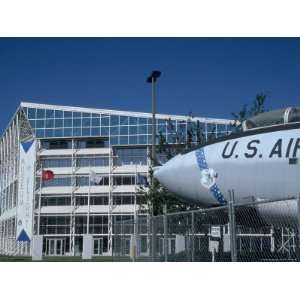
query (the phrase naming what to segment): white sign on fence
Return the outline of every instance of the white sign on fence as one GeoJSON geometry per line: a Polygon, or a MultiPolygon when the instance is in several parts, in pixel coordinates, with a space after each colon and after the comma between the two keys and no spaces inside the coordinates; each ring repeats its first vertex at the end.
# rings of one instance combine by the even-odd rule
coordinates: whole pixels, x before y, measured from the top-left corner
{"type": "Polygon", "coordinates": [[[17,222],[16,237],[18,241],[30,241],[32,236],[32,225],[34,193],[34,178],[36,153],[35,148],[36,144],[34,140],[30,140],[25,142],[21,142],[20,147],[19,177],[18,195],[17,216],[17,222]]]}
{"type": "Polygon", "coordinates": [[[211,237],[218,238],[222,237],[221,236],[221,227],[219,226],[212,226],[211,229],[211,237]]]}

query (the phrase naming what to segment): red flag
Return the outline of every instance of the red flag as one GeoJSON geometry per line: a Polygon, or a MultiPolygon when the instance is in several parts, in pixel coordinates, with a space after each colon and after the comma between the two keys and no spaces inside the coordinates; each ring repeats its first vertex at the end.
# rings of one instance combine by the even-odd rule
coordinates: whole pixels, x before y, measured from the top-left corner
{"type": "Polygon", "coordinates": [[[54,177],[54,173],[50,170],[43,170],[42,173],[42,180],[46,181],[48,180],[52,180],[54,177]]]}

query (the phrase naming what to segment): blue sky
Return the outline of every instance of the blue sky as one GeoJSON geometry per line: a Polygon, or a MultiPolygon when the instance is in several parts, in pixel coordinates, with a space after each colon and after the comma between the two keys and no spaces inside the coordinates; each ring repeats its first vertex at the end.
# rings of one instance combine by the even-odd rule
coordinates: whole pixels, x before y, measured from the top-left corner
{"type": "Polygon", "coordinates": [[[3,130],[21,101],[29,101],[41,103],[79,106],[150,112],[151,108],[150,95],[150,85],[144,81],[151,70],[158,69],[163,72],[158,84],[158,111],[162,113],[179,114],[187,114],[192,111],[193,115],[210,117],[231,118],[231,112],[239,111],[243,104],[251,102],[258,92],[268,93],[267,106],[270,109],[300,104],[300,39],[274,38],[114,38],[20,38],[10,39],[0,38],[0,99],[2,106],[0,113],[0,129],[3,130]]]}

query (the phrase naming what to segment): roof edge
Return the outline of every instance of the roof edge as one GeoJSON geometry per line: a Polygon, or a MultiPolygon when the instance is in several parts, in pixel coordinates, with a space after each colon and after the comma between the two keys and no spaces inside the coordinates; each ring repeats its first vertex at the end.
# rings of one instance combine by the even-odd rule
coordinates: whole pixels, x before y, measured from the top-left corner
{"type": "MultiPolygon", "coordinates": [[[[21,107],[34,108],[49,109],[80,112],[93,113],[99,113],[117,115],[126,115],[136,117],[148,117],[146,118],[152,117],[152,113],[139,112],[135,112],[116,110],[106,109],[90,108],[71,106],[66,106],[46,104],[37,103],[22,101],[20,104],[21,107]]],[[[202,122],[211,123],[215,123],[228,124],[234,120],[226,119],[211,118],[201,117],[192,117],[193,120],[202,122]]],[[[165,114],[161,114],[157,113],[156,116],[163,119],[168,119],[170,118],[176,120],[187,120],[192,118],[188,116],[179,115],[165,114]]]]}

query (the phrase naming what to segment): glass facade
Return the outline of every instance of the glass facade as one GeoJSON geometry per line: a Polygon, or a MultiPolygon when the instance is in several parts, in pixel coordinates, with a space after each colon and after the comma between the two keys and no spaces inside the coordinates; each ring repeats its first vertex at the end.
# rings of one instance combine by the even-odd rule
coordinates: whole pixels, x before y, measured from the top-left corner
{"type": "MultiPolygon", "coordinates": [[[[108,166],[109,164],[109,159],[106,157],[92,155],[89,157],[79,157],[75,159],[75,166],[78,167],[101,167],[108,166]]],[[[50,158],[45,158],[41,159],[40,163],[42,168],[55,168],[72,167],[72,158],[68,157],[54,158],[48,157],[50,158]]]]}
{"type": "Polygon", "coordinates": [[[145,148],[116,148],[114,152],[115,157],[114,161],[114,165],[118,166],[135,164],[140,165],[147,165],[147,149],[145,148]]]}
{"type": "MultiPolygon", "coordinates": [[[[141,207],[145,211],[147,207],[146,199],[139,191],[138,173],[147,178],[149,170],[149,156],[152,127],[152,119],[150,114],[86,109],[27,103],[23,103],[20,109],[5,132],[1,141],[1,184],[0,215],[16,206],[17,200],[19,165],[19,141],[34,138],[38,139],[36,151],[35,193],[33,199],[34,209],[32,218],[34,234],[43,234],[43,255],[80,255],[83,248],[82,235],[88,233],[93,234],[94,244],[94,255],[111,254],[113,237],[115,233],[113,223],[133,220],[134,209],[141,212],[141,207]],[[54,179],[41,181],[41,170],[52,170],[54,179]],[[95,172],[98,181],[96,185],[90,182],[91,171],[95,172]],[[95,185],[92,189],[87,187],[95,185]]],[[[231,131],[228,120],[204,119],[200,122],[193,118],[157,115],[157,132],[169,143],[197,142],[197,140],[226,135],[231,131]]],[[[11,246],[9,237],[16,236],[17,215],[8,213],[9,218],[0,220],[0,228],[4,228],[2,236],[7,246],[11,246]]],[[[30,243],[24,242],[22,248],[27,249],[22,255],[30,252],[30,243]]],[[[158,154],[159,161],[163,162],[167,159],[165,154],[158,154]]],[[[133,232],[130,223],[124,232],[133,232]]],[[[127,241],[128,254],[130,247],[130,235],[127,241]]],[[[14,244],[9,253],[15,253],[14,244]]],[[[147,239],[143,249],[147,252],[147,239]]]]}
{"type": "MultiPolygon", "coordinates": [[[[145,117],[137,117],[122,115],[95,113],[90,113],[74,111],[67,111],[59,110],[24,107],[25,112],[37,138],[84,137],[108,137],[111,145],[144,145],[151,144],[151,133],[152,119],[145,117]]],[[[210,136],[222,136],[228,134],[230,131],[229,125],[212,123],[202,123],[194,121],[162,119],[158,117],[157,122],[157,132],[163,136],[168,143],[177,143],[185,142],[187,137],[187,131],[192,129],[194,133],[197,128],[201,128],[206,139],[210,136]]],[[[192,137],[194,142],[199,138],[196,133],[192,137]]]]}

